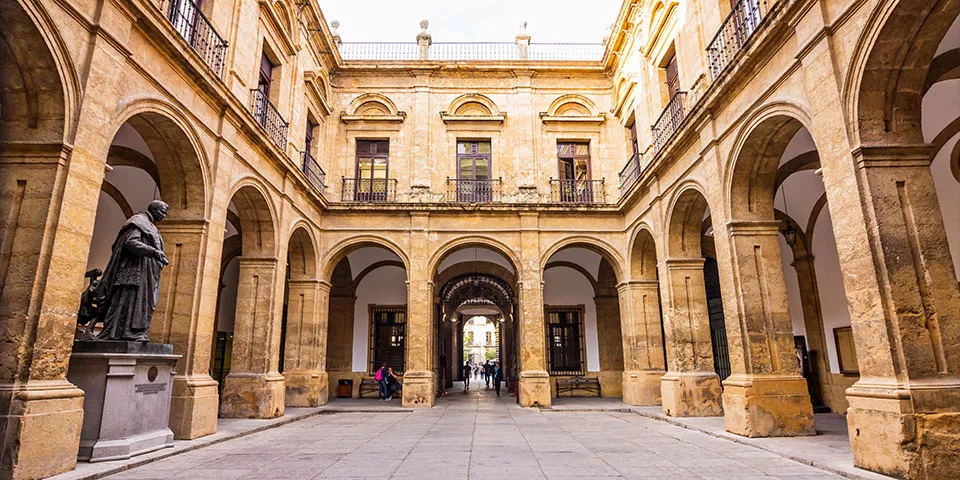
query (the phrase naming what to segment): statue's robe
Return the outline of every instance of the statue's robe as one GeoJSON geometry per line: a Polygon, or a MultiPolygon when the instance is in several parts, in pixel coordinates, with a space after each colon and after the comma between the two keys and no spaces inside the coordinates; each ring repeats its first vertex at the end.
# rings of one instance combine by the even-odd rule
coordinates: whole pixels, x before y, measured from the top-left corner
{"type": "Polygon", "coordinates": [[[103,329],[96,338],[104,340],[148,340],[151,316],[158,303],[159,298],[161,263],[153,256],[156,250],[163,250],[163,243],[160,234],[148,213],[140,212],[130,217],[122,227],[112,247],[112,253],[94,296],[106,307],[101,310],[103,315],[103,329]]]}

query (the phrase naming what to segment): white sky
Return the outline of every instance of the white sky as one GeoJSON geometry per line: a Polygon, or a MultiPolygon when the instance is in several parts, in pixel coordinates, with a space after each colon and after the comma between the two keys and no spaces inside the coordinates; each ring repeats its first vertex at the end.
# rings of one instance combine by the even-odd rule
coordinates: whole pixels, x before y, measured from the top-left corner
{"type": "Polygon", "coordinates": [[[528,21],[527,31],[533,43],[571,42],[576,43],[601,43],[609,25],[615,21],[623,0],[474,0],[317,0],[328,22],[340,20],[339,32],[343,42],[414,42],[419,29],[419,21],[426,18],[430,23],[428,31],[434,42],[513,42],[522,21],[528,21]]]}

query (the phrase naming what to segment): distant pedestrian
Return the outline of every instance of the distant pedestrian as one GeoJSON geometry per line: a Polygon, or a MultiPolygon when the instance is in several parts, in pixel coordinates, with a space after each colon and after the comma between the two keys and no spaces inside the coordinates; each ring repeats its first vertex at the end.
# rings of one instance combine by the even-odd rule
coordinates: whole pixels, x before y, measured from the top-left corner
{"type": "Polygon", "coordinates": [[[469,362],[465,362],[461,370],[462,375],[464,383],[464,391],[469,390],[470,378],[472,370],[471,366],[470,366],[469,362]]]}
{"type": "Polygon", "coordinates": [[[489,388],[492,375],[493,367],[489,360],[483,366],[483,370],[485,383],[487,388],[489,388]]]}
{"type": "Polygon", "coordinates": [[[497,396],[499,397],[500,393],[502,377],[502,371],[499,362],[495,362],[493,369],[493,379],[497,396]]]}
{"type": "Polygon", "coordinates": [[[382,401],[388,397],[388,368],[384,362],[377,371],[375,375],[375,379],[378,383],[379,388],[378,391],[378,401],[382,401]]]}

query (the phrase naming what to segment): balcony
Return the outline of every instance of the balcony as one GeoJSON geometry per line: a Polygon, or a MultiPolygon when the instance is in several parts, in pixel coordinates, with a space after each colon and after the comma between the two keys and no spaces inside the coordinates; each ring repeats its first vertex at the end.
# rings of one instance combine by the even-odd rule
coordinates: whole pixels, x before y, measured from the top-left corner
{"type": "Polygon", "coordinates": [[[652,127],[654,144],[654,151],[659,152],[675,134],[678,130],[685,118],[686,112],[685,106],[686,92],[677,92],[670,100],[666,107],[652,127]]]}
{"type": "Polygon", "coordinates": [[[730,63],[745,46],[766,17],[771,6],[776,4],[777,0],[740,0],[734,7],[707,48],[711,76],[715,80],[724,72],[730,63]]]}
{"type": "Polygon", "coordinates": [[[221,38],[193,0],[158,0],[158,7],[178,33],[203,60],[218,77],[222,77],[225,61],[227,42],[221,38]]]}
{"type": "Polygon", "coordinates": [[[435,42],[429,45],[424,59],[420,46],[414,42],[347,42],[339,45],[339,51],[343,60],[354,61],[543,61],[583,61],[600,62],[606,47],[602,44],[552,43],[533,43],[522,47],[513,42],[473,42],[469,43],[451,42],[435,42]]]}
{"type": "Polygon", "coordinates": [[[302,152],[302,169],[309,182],[322,194],[325,189],[325,173],[316,160],[307,152],[302,152]]]}
{"type": "Polygon", "coordinates": [[[621,195],[623,195],[639,178],[641,171],[639,154],[635,154],[631,156],[627,163],[619,174],[621,195]]]}
{"type": "Polygon", "coordinates": [[[252,98],[251,113],[257,122],[266,132],[270,138],[281,150],[285,150],[287,135],[288,133],[289,123],[283,120],[280,114],[261,90],[252,89],[252,98]]]}
{"type": "Polygon", "coordinates": [[[499,203],[502,199],[502,179],[470,180],[448,179],[447,180],[447,201],[453,203],[499,203]]]}
{"type": "Polygon", "coordinates": [[[342,180],[342,188],[341,201],[346,202],[379,203],[391,203],[396,201],[397,179],[371,179],[343,178],[342,180]]]}
{"type": "Polygon", "coordinates": [[[551,191],[551,202],[565,204],[605,204],[605,179],[597,180],[572,180],[550,179],[551,191]]]}

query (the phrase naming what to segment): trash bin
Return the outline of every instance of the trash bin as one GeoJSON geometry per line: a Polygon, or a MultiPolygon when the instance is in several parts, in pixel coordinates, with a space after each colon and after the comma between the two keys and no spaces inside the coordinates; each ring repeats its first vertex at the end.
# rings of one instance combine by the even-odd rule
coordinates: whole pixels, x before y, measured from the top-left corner
{"type": "Polygon", "coordinates": [[[338,379],[337,396],[339,398],[352,398],[353,381],[352,379],[338,379]]]}

